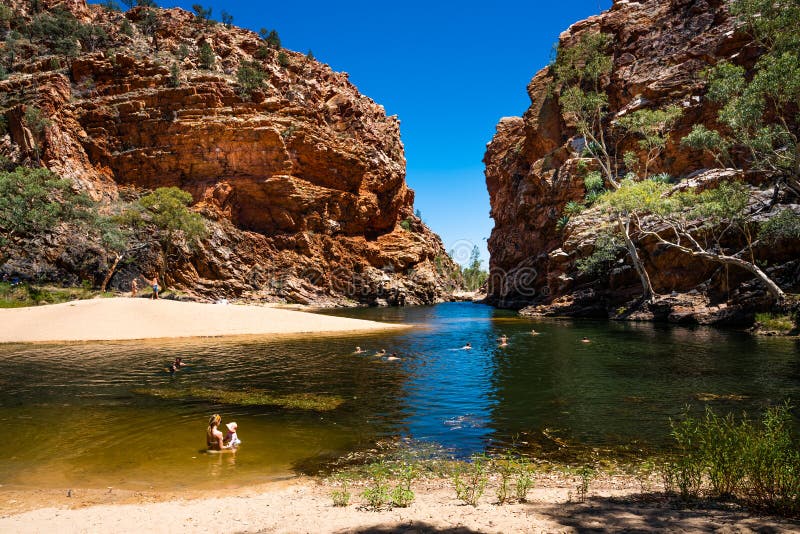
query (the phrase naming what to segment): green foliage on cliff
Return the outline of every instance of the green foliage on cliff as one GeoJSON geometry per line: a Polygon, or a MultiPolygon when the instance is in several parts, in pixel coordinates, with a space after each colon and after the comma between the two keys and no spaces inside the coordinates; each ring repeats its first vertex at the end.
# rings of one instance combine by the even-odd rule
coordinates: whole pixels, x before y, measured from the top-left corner
{"type": "Polygon", "coordinates": [[[648,178],[651,165],[658,159],[666,147],[668,133],[683,113],[682,108],[676,105],[670,105],[663,109],[641,109],[625,115],[617,121],[617,126],[627,133],[634,135],[639,138],[638,145],[645,153],[642,169],[637,167],[641,164],[635,156],[637,165],[633,168],[629,167],[628,171],[634,171],[642,178],[648,178]]]}
{"type": "Polygon", "coordinates": [[[240,66],[237,72],[237,81],[239,85],[239,92],[243,95],[250,95],[254,91],[261,88],[267,76],[260,63],[254,61],[250,62],[245,61],[240,66]]]}
{"type": "Polygon", "coordinates": [[[192,4],[192,10],[196,13],[197,18],[206,23],[210,23],[212,12],[212,7],[205,8],[200,4],[192,4]]]}
{"type": "Polygon", "coordinates": [[[269,47],[276,49],[281,49],[281,40],[277,31],[274,29],[268,31],[263,27],[259,32],[260,37],[264,40],[269,47]]]}
{"type": "Polygon", "coordinates": [[[285,52],[281,51],[278,55],[277,59],[280,66],[285,67],[289,66],[290,65],[290,61],[288,56],[285,52]]]}
{"type": "Polygon", "coordinates": [[[199,46],[198,58],[199,64],[201,68],[208,70],[213,69],[216,59],[214,51],[210,44],[206,40],[199,46]]]}
{"type": "Polygon", "coordinates": [[[600,89],[598,85],[601,77],[609,73],[613,64],[613,58],[606,52],[613,41],[611,35],[600,33],[584,33],[577,44],[571,47],[559,47],[553,69],[556,80],[559,84],[582,86],[587,83],[596,90],[600,89]]]}
{"type": "Polygon", "coordinates": [[[800,16],[800,1],[794,0],[778,3],[762,0],[735,0],[731,5],[731,10],[743,23],[745,29],[765,51],[749,74],[742,66],[723,61],[708,71],[708,98],[720,105],[718,119],[723,128],[715,131],[698,124],[684,140],[686,146],[711,152],[720,164],[731,165],[733,152],[746,153],[748,164],[752,169],[765,172],[787,183],[796,192],[800,192],[800,151],[796,132],[789,124],[796,119],[797,103],[800,99],[800,34],[797,30],[797,21],[800,16]]]}
{"type": "Polygon", "coordinates": [[[46,46],[55,54],[70,56],[77,56],[78,48],[77,35],[81,25],[70,12],[62,8],[59,8],[36,15],[29,24],[23,27],[22,32],[33,43],[38,43],[46,46]]]}
{"type": "Polygon", "coordinates": [[[49,231],[59,223],[79,219],[86,216],[87,198],[74,192],[71,188],[69,181],[61,179],[49,170],[42,168],[18,167],[12,171],[0,171],[0,244],[19,237],[33,237],[49,231]]]}
{"type": "Polygon", "coordinates": [[[762,223],[759,232],[758,237],[768,243],[773,243],[784,240],[800,240],[800,215],[789,209],[783,209],[778,215],[774,216],[762,223]]]}
{"type": "Polygon", "coordinates": [[[234,19],[233,15],[228,12],[224,10],[221,13],[220,17],[222,22],[226,27],[227,28],[232,28],[234,19]]]}
{"type": "Polygon", "coordinates": [[[606,230],[599,233],[595,241],[593,251],[588,257],[577,260],[576,265],[579,272],[590,275],[600,275],[608,272],[613,263],[624,249],[624,245],[619,235],[613,232],[606,230]]]}
{"type": "Polygon", "coordinates": [[[170,68],[169,85],[172,87],[179,87],[181,82],[180,75],[181,75],[181,71],[180,67],[178,63],[173,63],[170,68]]]}
{"type": "Polygon", "coordinates": [[[161,267],[160,278],[166,284],[164,278],[166,264],[175,248],[176,242],[180,237],[190,248],[197,240],[206,236],[207,230],[203,219],[200,214],[192,212],[188,207],[192,201],[192,195],[176,187],[162,187],[139,199],[134,210],[129,211],[126,215],[128,224],[138,224],[137,217],[146,224],[152,225],[156,230],[155,238],[160,244],[163,252],[164,262],[161,267]]]}

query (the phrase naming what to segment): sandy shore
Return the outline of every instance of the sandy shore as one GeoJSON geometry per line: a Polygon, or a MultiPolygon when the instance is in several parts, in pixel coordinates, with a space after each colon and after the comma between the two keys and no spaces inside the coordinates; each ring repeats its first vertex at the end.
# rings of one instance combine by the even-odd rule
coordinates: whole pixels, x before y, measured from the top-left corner
{"type": "Polygon", "coordinates": [[[209,304],[138,298],[104,298],[28,308],[0,309],[0,343],[19,342],[81,341],[125,340],[185,337],[278,334],[362,331],[401,328],[405,326],[322,315],[271,307],[209,304]]]}
{"type": "Polygon", "coordinates": [[[679,532],[799,532],[800,523],[750,514],[732,506],[681,508],[657,494],[641,494],[636,481],[623,477],[604,477],[593,482],[586,502],[571,501],[577,481],[561,476],[539,478],[526,503],[496,505],[494,489],[488,490],[477,507],[464,505],[456,499],[448,480],[420,481],[413,486],[417,498],[410,507],[374,511],[365,509],[358,495],[361,488],[350,488],[354,503],[340,509],[332,505],[330,494],[332,487],[313,479],[305,478],[242,490],[223,492],[214,497],[172,493],[152,494],[114,491],[75,491],[70,498],[63,492],[32,491],[16,494],[0,489],[0,532],[64,534],[90,532],[141,533],[203,532],[336,533],[352,532],[389,533],[417,533],[440,532],[457,533],[644,532],[662,531],[679,532]]]}

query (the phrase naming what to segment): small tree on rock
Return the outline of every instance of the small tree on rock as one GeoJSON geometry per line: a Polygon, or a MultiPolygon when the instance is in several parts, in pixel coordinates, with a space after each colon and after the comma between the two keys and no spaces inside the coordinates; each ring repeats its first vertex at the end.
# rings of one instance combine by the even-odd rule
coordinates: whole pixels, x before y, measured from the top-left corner
{"type": "Polygon", "coordinates": [[[138,202],[143,220],[151,224],[157,228],[158,234],[157,238],[161,246],[164,259],[159,273],[161,280],[165,281],[166,266],[175,248],[175,240],[180,238],[190,245],[195,241],[205,236],[207,232],[205,224],[201,216],[189,210],[188,206],[192,201],[192,195],[176,187],[157,188],[151,193],[141,198],[138,202]]]}
{"type": "Polygon", "coordinates": [[[86,215],[87,198],[74,192],[69,181],[61,178],[45,168],[29,168],[20,166],[11,171],[0,172],[0,244],[4,245],[18,237],[28,237],[38,235],[49,231],[59,223],[77,220],[86,215]]]}
{"type": "Polygon", "coordinates": [[[214,67],[215,61],[215,54],[213,49],[210,44],[205,40],[201,45],[199,49],[199,55],[198,57],[201,68],[208,70],[210,70],[214,67]]]}

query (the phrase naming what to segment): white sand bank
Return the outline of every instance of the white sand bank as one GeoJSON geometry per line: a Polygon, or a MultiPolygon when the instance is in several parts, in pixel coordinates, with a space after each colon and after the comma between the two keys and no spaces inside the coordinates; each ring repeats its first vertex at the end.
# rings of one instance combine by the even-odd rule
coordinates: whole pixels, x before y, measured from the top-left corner
{"type": "Polygon", "coordinates": [[[593,481],[587,501],[581,503],[569,502],[578,481],[557,477],[553,480],[538,478],[527,503],[498,505],[493,491],[487,491],[476,508],[457,501],[449,480],[420,481],[413,484],[417,499],[410,507],[372,511],[364,509],[359,486],[350,487],[354,501],[345,508],[333,507],[330,493],[333,487],[306,479],[232,492],[220,491],[214,496],[182,495],[170,492],[163,495],[77,490],[68,498],[65,491],[17,494],[0,491],[6,509],[0,508],[0,532],[40,534],[103,533],[184,533],[225,534],[233,532],[284,533],[464,534],[495,533],[666,532],[696,532],[777,533],[798,531],[799,523],[777,518],[747,513],[734,507],[682,508],[656,496],[640,496],[636,480],[604,477],[593,481]]]}
{"type": "Polygon", "coordinates": [[[307,333],[360,331],[401,328],[405,326],[323,315],[269,307],[209,304],[137,298],[112,298],[77,301],[54,305],[0,310],[0,343],[21,342],[131,340],[136,339],[244,335],[307,333]]]}

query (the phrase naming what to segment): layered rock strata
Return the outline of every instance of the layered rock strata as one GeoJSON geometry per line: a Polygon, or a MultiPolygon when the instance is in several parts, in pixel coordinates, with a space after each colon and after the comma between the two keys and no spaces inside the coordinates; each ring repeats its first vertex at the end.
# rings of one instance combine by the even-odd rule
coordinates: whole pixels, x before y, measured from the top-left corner
{"type": "MultiPolygon", "coordinates": [[[[768,305],[765,289],[747,273],[734,268],[726,268],[662,247],[652,239],[639,242],[640,254],[660,298],[657,304],[631,310],[643,290],[629,259],[620,258],[609,275],[591,276],[579,273],[575,262],[591,254],[598,231],[609,224],[603,213],[593,208],[565,223],[564,208],[571,201],[582,202],[586,193],[581,169],[592,162],[580,154],[584,142],[561,109],[553,70],[550,66],[537,73],[527,88],[532,104],[523,117],[502,118],[485,154],[486,178],[495,226],[489,241],[490,261],[489,302],[535,314],[616,317],[709,323],[745,323],[752,320],[753,311],[768,305]]],[[[615,1],[610,11],[577,23],[560,35],[560,48],[575,47],[586,33],[611,35],[613,64],[610,75],[601,79],[602,89],[608,96],[608,111],[612,120],[638,109],[662,109],[677,104],[684,112],[668,134],[666,147],[652,170],[680,178],[715,179],[714,162],[709,156],[683,148],[679,142],[696,123],[715,127],[718,107],[708,101],[702,71],[724,59],[751,68],[760,53],[730,15],[725,2],[718,0],[615,1]]],[[[757,247],[755,254],[788,291],[800,284],[799,245],[791,242],[779,248],[757,247]]],[[[636,139],[617,139],[616,154],[631,150],[643,155],[636,139]]],[[[753,201],[767,194],[757,181],[752,184],[753,201]]]]}
{"type": "MultiPolygon", "coordinates": [[[[206,217],[210,233],[195,249],[178,242],[179,255],[165,259],[156,246],[143,249],[112,278],[112,287],[125,289],[136,274],[149,274],[166,265],[167,284],[202,298],[232,297],[324,304],[391,302],[430,303],[445,297],[450,264],[441,242],[413,213],[414,193],[405,184],[405,160],[398,119],[357,91],[346,75],[301,54],[270,47],[252,31],[206,22],[181,9],[153,10],[134,8],[123,14],[74,0],[40,2],[46,9],[67,9],[82,23],[102,28],[108,36],[91,51],[84,41],[76,58],[53,55],[27,42],[0,87],[8,134],[0,140],[0,152],[19,164],[37,159],[98,202],[111,203],[132,199],[158,187],[176,186],[192,194],[194,209],[206,217]],[[264,84],[247,92],[237,81],[237,71],[246,61],[264,72],[264,84]],[[23,118],[32,105],[40,110],[49,123],[38,137],[23,118]],[[213,66],[204,69],[201,49],[210,44],[213,66]]],[[[76,244],[72,235],[51,235],[28,243],[12,252],[2,268],[7,275],[70,281],[88,277],[96,283],[103,277],[104,251],[96,244],[76,244]]],[[[15,24],[21,27],[34,16],[30,2],[14,1],[15,24]]]]}

